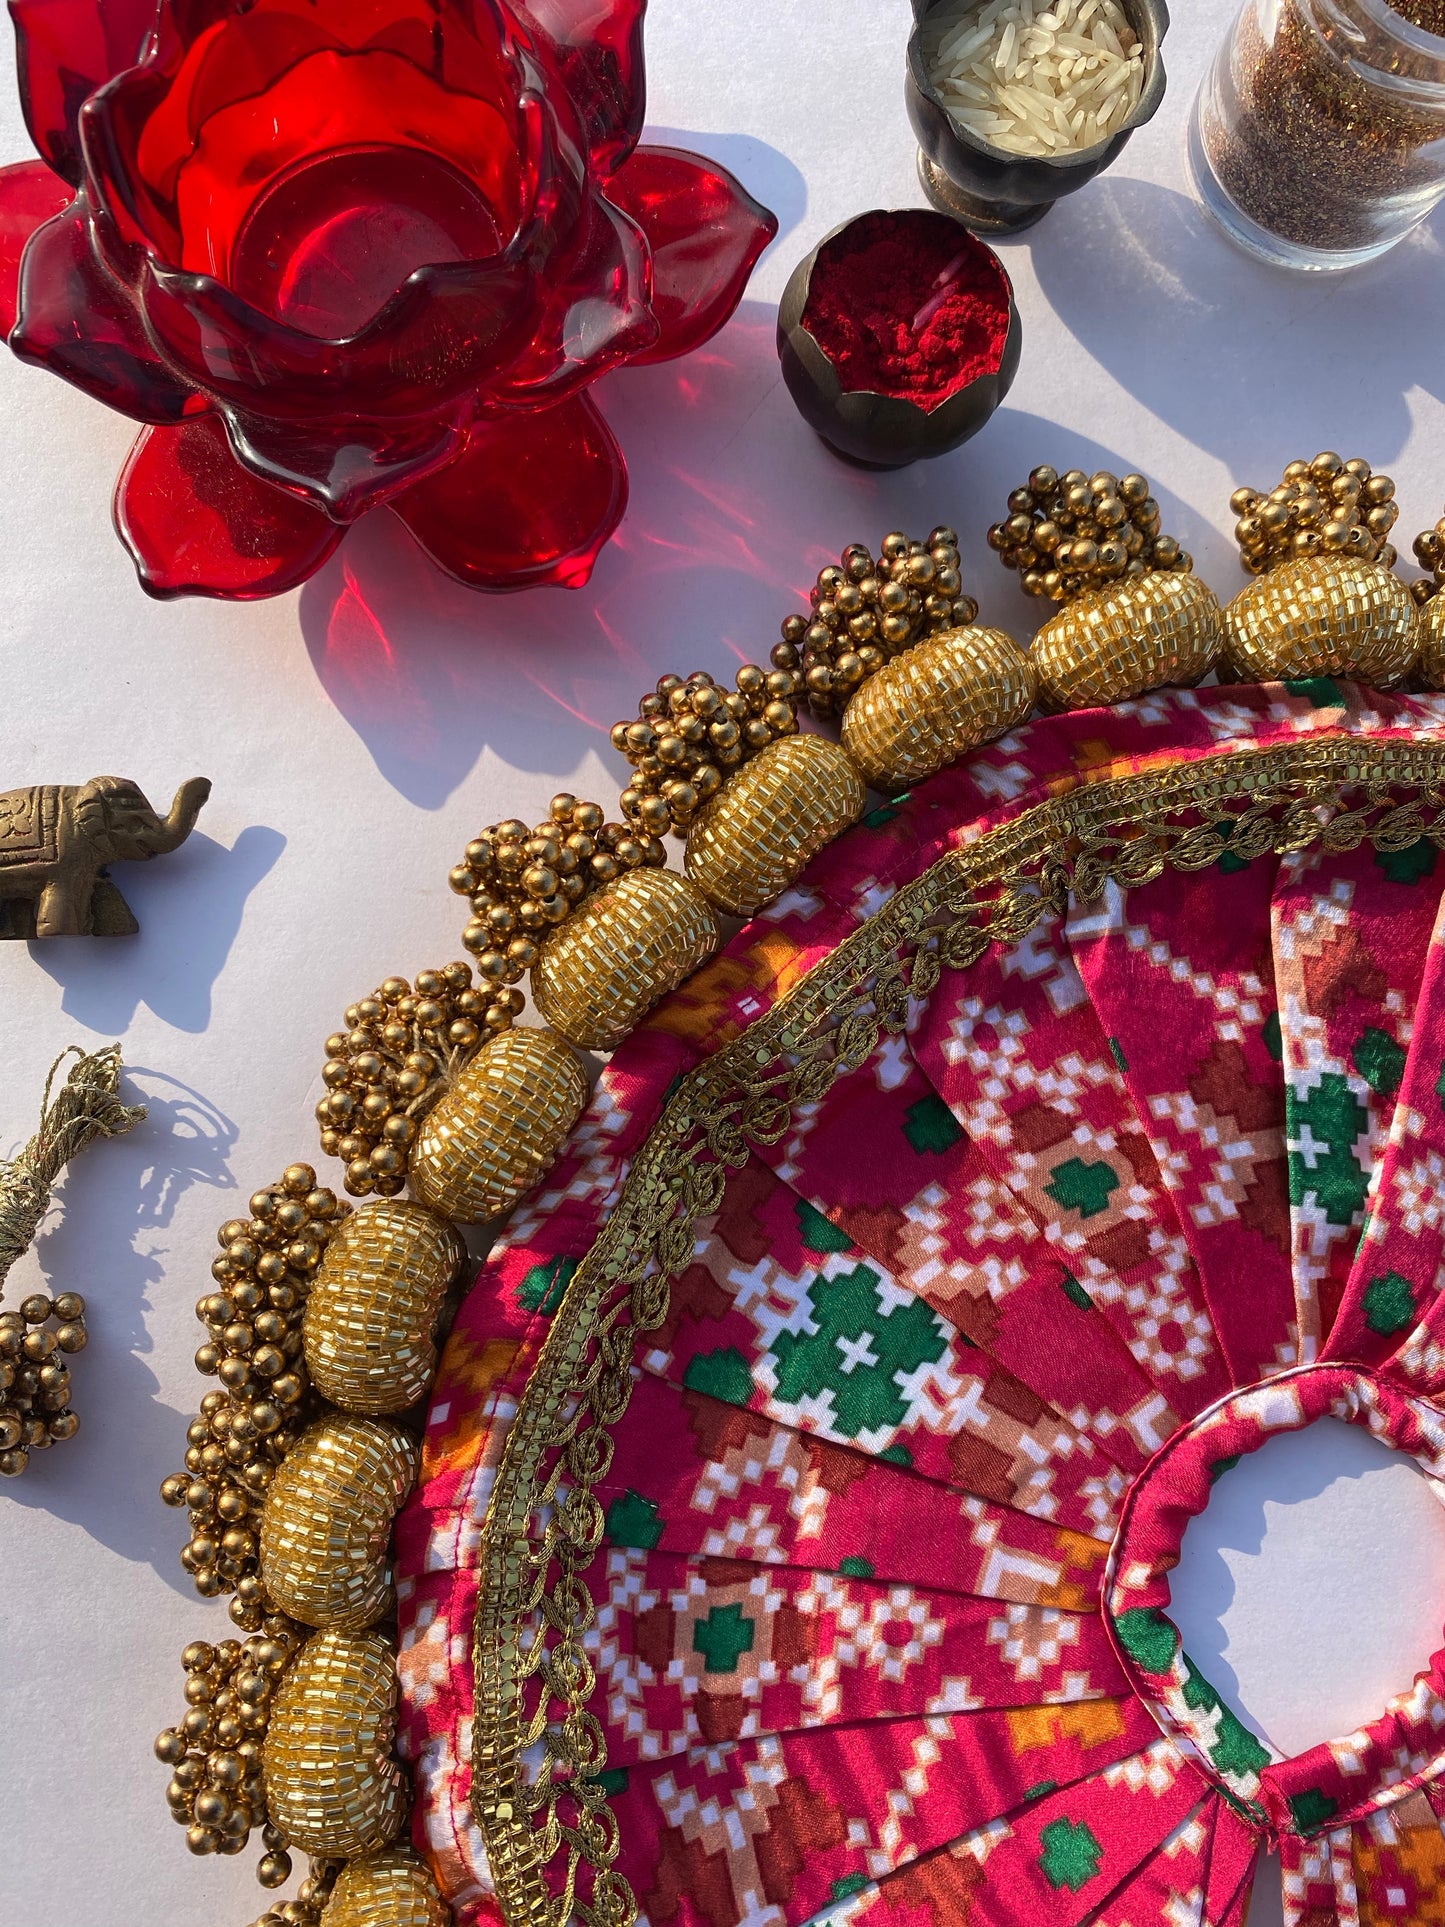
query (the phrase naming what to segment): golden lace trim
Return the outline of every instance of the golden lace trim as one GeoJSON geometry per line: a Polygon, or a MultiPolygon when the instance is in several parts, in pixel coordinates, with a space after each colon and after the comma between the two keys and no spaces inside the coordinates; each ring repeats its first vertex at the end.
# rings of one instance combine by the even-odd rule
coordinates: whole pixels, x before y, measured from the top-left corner
{"type": "Polygon", "coordinates": [[[752,1027],[685,1077],[636,1157],[620,1201],[570,1283],[512,1424],[484,1526],[474,1644],[475,1688],[472,1803],[508,1927],[631,1927],[639,1909],[628,1882],[614,1870],[619,1833],[601,1778],[607,1761],[602,1726],[590,1708],[596,1678],[582,1642],[596,1615],[584,1574],[603,1543],[604,1516],[593,1490],[612,1460],[611,1430],[628,1408],[635,1343],[666,1318],[671,1280],[693,1261],[696,1225],[720,1207],[728,1169],[786,1133],[794,1104],[813,1102],[871,1057],[882,1032],[903,1032],[910,1000],[930,996],[944,969],[967,969],[994,943],[1012,946],[1075,897],[1094,902],[1111,882],[1127,890],[1173,870],[1204,870],[1227,853],[1243,859],[1310,848],[1403,850],[1424,837],[1445,848],[1445,744],[1330,736],[1259,749],[1243,748],[1122,777],[1091,779],[940,859],[898,893],[752,1027]]]}

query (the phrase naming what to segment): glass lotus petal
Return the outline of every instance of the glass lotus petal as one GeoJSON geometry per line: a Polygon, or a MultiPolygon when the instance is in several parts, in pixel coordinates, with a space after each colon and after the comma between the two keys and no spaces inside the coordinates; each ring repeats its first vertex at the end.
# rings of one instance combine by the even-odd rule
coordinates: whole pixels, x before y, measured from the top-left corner
{"type": "Polygon", "coordinates": [[[162,0],[11,0],[26,121],[41,159],[0,170],[0,325],[14,350],[145,425],[116,486],[115,523],[151,593],[254,597],[292,588],[317,568],[360,514],[389,505],[442,568],[478,589],[583,583],[627,505],[626,462],[586,388],[609,368],[688,353],[727,321],[777,223],[726,171],[681,150],[643,147],[642,0],[162,0]]]}

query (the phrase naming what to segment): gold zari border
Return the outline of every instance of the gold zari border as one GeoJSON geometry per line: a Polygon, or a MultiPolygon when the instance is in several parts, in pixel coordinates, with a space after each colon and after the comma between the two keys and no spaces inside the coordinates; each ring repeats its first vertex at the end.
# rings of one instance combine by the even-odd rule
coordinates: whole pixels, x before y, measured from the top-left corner
{"type": "Polygon", "coordinates": [[[903,1032],[911,1000],[930,996],[944,969],[967,969],[993,942],[1014,945],[1074,896],[1093,902],[1110,882],[1127,889],[1174,870],[1203,870],[1227,853],[1249,859],[1269,851],[1405,849],[1424,837],[1445,848],[1445,743],[1330,735],[1262,748],[1239,748],[1121,777],[1090,779],[933,862],[750,1028],[683,1079],[636,1157],[620,1201],[571,1281],[513,1420],[486,1517],[474,1641],[475,1703],[472,1803],[508,1927],[631,1927],[638,1909],[628,1882],[613,1869],[619,1834],[602,1782],[606,1742],[590,1703],[596,1679],[583,1643],[596,1611],[583,1575],[602,1544],[605,1518],[593,1491],[612,1461],[611,1429],[628,1409],[635,1342],[665,1319],[671,1279],[693,1262],[696,1224],[720,1206],[728,1169],[786,1132],[794,1104],[816,1100],[870,1057],[882,1032],[903,1032]]]}

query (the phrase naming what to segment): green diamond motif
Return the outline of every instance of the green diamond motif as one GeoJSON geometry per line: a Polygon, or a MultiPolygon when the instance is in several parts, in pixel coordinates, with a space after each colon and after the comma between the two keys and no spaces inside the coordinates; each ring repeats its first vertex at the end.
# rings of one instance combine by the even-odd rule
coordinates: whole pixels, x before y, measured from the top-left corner
{"type": "Polygon", "coordinates": [[[1171,1621],[1157,1608],[1140,1607],[1124,1612],[1114,1620],[1115,1629],[1127,1653],[1144,1672],[1158,1676],[1168,1674],[1179,1647],[1179,1634],[1171,1621]]]}
{"type": "Polygon", "coordinates": [[[879,1453],[879,1459],[910,1469],[914,1464],[914,1454],[902,1443],[894,1443],[879,1453]]]}
{"type": "Polygon", "coordinates": [[[1277,1010],[1270,1013],[1262,1029],[1262,1038],[1269,1055],[1277,1062],[1282,1061],[1283,1053],[1283,1044],[1280,1018],[1277,1010]]]}
{"type": "Polygon", "coordinates": [[[693,1628],[693,1650],[703,1656],[706,1672],[718,1674],[731,1674],[737,1671],[740,1658],[753,1649],[756,1631],[755,1622],[744,1615],[739,1604],[731,1604],[725,1607],[713,1607],[706,1618],[693,1628]]]}
{"type": "Polygon", "coordinates": [[[834,1879],[830,1889],[830,1901],[839,1902],[863,1891],[869,1883],[866,1875],[859,1872],[834,1879]]]}
{"type": "Polygon", "coordinates": [[[860,1556],[848,1556],[839,1561],[839,1571],[841,1575],[862,1580],[868,1580],[874,1577],[876,1569],[872,1561],[860,1556]]]}
{"type": "Polygon", "coordinates": [[[806,1249],[816,1254],[853,1251],[855,1247],[850,1237],[804,1199],[799,1199],[796,1205],[801,1241],[806,1249]]]}
{"type": "Polygon", "coordinates": [[[1409,1281],[1396,1271],[1389,1271],[1372,1279],[1366,1289],[1363,1302],[1366,1325],[1373,1331],[1385,1337],[1409,1330],[1416,1321],[1414,1291],[1409,1281]]]}
{"type": "Polygon", "coordinates": [[[946,1105],[936,1094],[930,1094],[908,1107],[904,1119],[904,1134],[915,1153],[940,1155],[953,1147],[966,1134],[946,1105]]]}
{"type": "Polygon", "coordinates": [[[567,1286],[578,1267],[578,1260],[570,1257],[558,1257],[550,1262],[533,1266],[522,1278],[517,1288],[517,1300],[523,1310],[549,1317],[553,1315],[559,1307],[567,1286]]]}
{"type": "Polygon", "coordinates": [[[1429,838],[1422,837],[1404,849],[1392,851],[1377,851],[1374,859],[1376,864],[1392,882],[1403,885],[1412,885],[1433,876],[1439,851],[1429,838]]]}
{"type": "Polygon", "coordinates": [[[1120,1179],[1111,1166],[1104,1161],[1088,1162],[1074,1156],[1054,1168],[1050,1181],[1044,1188],[1063,1208],[1077,1210],[1080,1216],[1087,1219],[1106,1209],[1113,1192],[1119,1187],[1120,1179]]]}
{"type": "Polygon", "coordinates": [[[1123,1047],[1119,1039],[1112,1036],[1107,1039],[1110,1051],[1116,1066],[1121,1074],[1127,1073],[1129,1067],[1123,1047]]]}
{"type": "Polygon", "coordinates": [[[613,1768],[604,1770],[594,1776],[595,1783],[607,1797],[615,1797],[627,1792],[630,1779],[629,1769],[624,1768],[613,1768]]]}
{"type": "Polygon", "coordinates": [[[630,1488],[625,1494],[612,1502],[606,1513],[606,1531],[611,1542],[616,1546],[644,1550],[655,1549],[663,1536],[664,1525],[659,1506],[630,1488]]]}
{"type": "Polygon", "coordinates": [[[816,1332],[802,1334],[783,1332],[776,1338],[777,1397],[788,1405],[830,1394],[833,1426],[842,1437],[853,1439],[866,1430],[891,1429],[902,1423],[907,1411],[898,1380],[923,1364],[937,1361],[947,1348],[946,1328],[921,1300],[912,1299],[885,1310],[877,1272],[862,1264],[832,1278],[817,1277],[808,1297],[816,1332]]]}
{"type": "Polygon", "coordinates": [[[1316,1832],[1325,1826],[1338,1810],[1338,1802],[1320,1789],[1310,1788],[1300,1794],[1288,1797],[1288,1803],[1296,1831],[1305,1834],[1316,1832]]]}
{"type": "Polygon", "coordinates": [[[1040,1834],[1041,1850],[1038,1864],[1053,1888],[1058,1891],[1066,1887],[1076,1893],[1097,1876],[1103,1856],[1102,1845],[1086,1823],[1073,1823],[1064,1817],[1045,1825],[1040,1834]]]}
{"type": "Polygon", "coordinates": [[[688,1363],[684,1373],[684,1384],[688,1389],[700,1392],[731,1405],[745,1407],[749,1404],[754,1390],[752,1374],[744,1355],[735,1347],[725,1347],[710,1352],[696,1354],[688,1363]]]}
{"type": "Polygon", "coordinates": [[[1240,1463],[1243,1453],[1235,1453],[1211,1462],[1208,1468],[1208,1475],[1211,1485],[1221,1477],[1240,1463]]]}
{"type": "Polygon", "coordinates": [[[1342,1073],[1324,1072],[1317,1086],[1302,1098],[1286,1087],[1290,1199],[1295,1206],[1313,1200],[1333,1226],[1342,1227],[1352,1224],[1363,1210],[1369,1178],[1352,1148],[1366,1127],[1367,1114],[1342,1073]]]}
{"type": "Polygon", "coordinates": [[[1361,1033],[1352,1053],[1353,1066],[1371,1089],[1381,1095],[1391,1095],[1397,1091],[1402,1081],[1406,1062],[1406,1053],[1387,1032],[1370,1025],[1361,1033]]]}

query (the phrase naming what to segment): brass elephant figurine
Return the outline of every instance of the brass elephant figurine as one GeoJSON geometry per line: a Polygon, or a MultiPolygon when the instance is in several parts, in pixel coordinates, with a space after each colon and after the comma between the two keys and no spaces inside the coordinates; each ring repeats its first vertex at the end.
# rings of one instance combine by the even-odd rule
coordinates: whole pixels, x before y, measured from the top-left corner
{"type": "Polygon", "coordinates": [[[166,817],[159,817],[135,783],[117,777],[99,776],[80,786],[42,785],[0,793],[0,938],[135,934],[139,926],[119,890],[109,878],[108,865],[116,860],[144,860],[173,851],[186,839],[211,791],[210,780],[196,777],[182,784],[166,817]]]}

